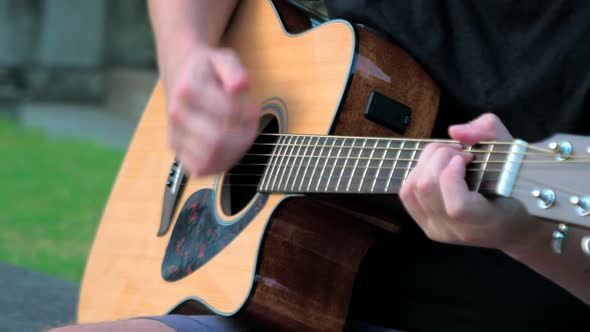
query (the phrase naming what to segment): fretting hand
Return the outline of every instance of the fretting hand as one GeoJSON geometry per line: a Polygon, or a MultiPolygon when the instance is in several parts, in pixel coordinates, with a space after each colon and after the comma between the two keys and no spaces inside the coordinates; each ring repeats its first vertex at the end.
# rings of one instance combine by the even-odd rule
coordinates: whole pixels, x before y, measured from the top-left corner
{"type": "MultiPolygon", "coordinates": [[[[463,151],[459,145],[432,143],[426,147],[419,158],[416,166],[410,173],[400,192],[400,197],[406,209],[430,239],[446,243],[503,249],[518,246],[525,238],[533,236],[539,225],[532,216],[527,215],[523,207],[515,200],[503,198],[489,200],[478,192],[470,191],[465,180],[466,166],[473,159],[473,155],[463,151]]],[[[448,135],[466,145],[473,145],[481,141],[489,140],[508,141],[512,139],[508,131],[498,118],[492,114],[485,114],[469,123],[450,127],[448,135]]]]}

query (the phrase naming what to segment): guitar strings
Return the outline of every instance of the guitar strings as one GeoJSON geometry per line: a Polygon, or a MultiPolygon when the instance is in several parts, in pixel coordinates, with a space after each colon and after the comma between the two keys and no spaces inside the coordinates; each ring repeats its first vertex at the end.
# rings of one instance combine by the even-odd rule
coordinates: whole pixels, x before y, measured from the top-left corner
{"type": "MultiPolygon", "coordinates": [[[[332,152],[327,155],[313,154],[317,146],[311,145],[301,145],[275,144],[283,147],[286,146],[299,146],[314,147],[314,150],[311,155],[305,154],[282,154],[282,152],[276,153],[252,153],[248,152],[243,156],[276,157],[303,158],[326,158],[347,159],[374,160],[378,161],[382,160],[387,161],[392,161],[396,160],[403,161],[415,161],[418,159],[401,159],[383,158],[389,151],[408,152],[419,152],[424,151],[424,149],[416,148],[403,148],[397,147],[391,148],[387,148],[381,157],[361,157],[362,151],[355,157],[347,156],[331,156],[332,152]]],[[[507,154],[530,156],[540,156],[553,158],[550,160],[522,160],[518,162],[590,162],[590,157],[568,156],[565,160],[554,159],[559,155],[552,151],[550,152],[529,152],[507,151],[496,151],[474,150],[464,149],[463,152],[467,152],[476,155],[490,156],[493,155],[509,155],[507,154]]],[[[365,149],[369,152],[376,149],[369,147],[349,147],[352,149],[365,149]]],[[[337,150],[343,148],[339,146],[324,145],[323,147],[329,147],[337,150]]],[[[253,143],[256,145],[268,144],[266,143],[253,143]]],[[[493,162],[503,162],[505,161],[500,160],[499,160],[493,162]]],[[[476,159],[472,162],[478,162],[476,159]]],[[[299,153],[300,149],[296,152],[299,153]]]]}
{"type": "MultiPolygon", "coordinates": [[[[531,179],[521,174],[518,178],[541,186],[550,187],[561,190],[563,192],[580,196],[585,196],[584,193],[574,191],[570,189],[564,188],[557,185],[550,185],[535,179],[531,179]]],[[[509,174],[514,174],[514,172],[501,169],[491,169],[471,168],[467,168],[466,171],[469,176],[479,175],[476,173],[497,173],[505,171],[509,174]]],[[[482,176],[480,188],[486,183],[489,184],[491,183],[496,184],[498,180],[489,179],[482,176]]],[[[225,175],[244,176],[254,176],[261,177],[265,174],[250,174],[232,173],[230,172],[225,175]]],[[[394,180],[400,180],[405,181],[408,175],[402,176],[404,177],[396,176],[386,177],[389,181],[394,180]]],[[[373,177],[364,177],[364,180],[369,180],[369,181],[382,178],[378,173],[373,177]]],[[[228,184],[234,186],[259,186],[260,182],[256,184],[228,184]]],[[[409,164],[407,167],[400,168],[397,170],[404,171],[413,167],[409,164]]],[[[341,176],[334,177],[339,178],[349,179],[351,176],[341,176]]],[[[287,165],[282,167],[293,166],[291,165],[287,165]]],[[[370,167],[374,169],[379,167],[370,167]]],[[[386,169],[387,171],[391,171],[391,169],[386,169]]],[[[392,175],[396,173],[393,171],[392,175]]],[[[337,166],[333,167],[337,169],[337,166]]],[[[323,175],[321,178],[325,178],[323,175]]],[[[226,182],[224,185],[228,185],[226,182]]],[[[184,184],[180,185],[184,187],[184,184]]]]}
{"type": "MultiPolygon", "coordinates": [[[[336,139],[340,138],[347,139],[379,141],[392,142],[418,142],[417,146],[423,143],[450,143],[461,144],[461,141],[450,139],[435,139],[413,138],[402,138],[380,137],[349,136],[335,135],[326,135],[304,134],[291,134],[269,133],[260,133],[259,136],[293,137],[307,137],[318,138],[336,139]]],[[[515,145],[539,151],[550,153],[555,153],[555,151],[547,148],[543,148],[528,144],[525,145],[519,142],[509,141],[480,141],[478,145],[515,145]]],[[[347,146],[353,148],[355,146],[347,146]]]]}
{"type": "MultiPolygon", "coordinates": [[[[393,158],[371,157],[363,157],[359,156],[355,157],[345,156],[328,156],[316,155],[292,154],[252,153],[248,153],[244,156],[269,157],[276,157],[299,158],[311,159],[312,158],[338,159],[357,160],[367,160],[379,162],[380,161],[395,161],[414,162],[420,160],[417,158],[393,158]]],[[[491,160],[487,161],[483,160],[474,160],[470,163],[509,163],[507,162],[516,163],[550,163],[556,162],[563,163],[567,162],[572,163],[590,162],[590,158],[573,158],[562,160],[553,159],[549,160],[518,160],[514,161],[498,160],[491,160]]],[[[270,165],[281,165],[278,163],[273,164],[267,164],[270,165]]],[[[283,160],[279,162],[284,162],[284,158],[283,160]]]]}
{"type": "MultiPolygon", "coordinates": [[[[278,143],[264,143],[256,142],[252,145],[264,146],[262,145],[271,146],[279,146],[280,148],[285,147],[303,147],[322,148],[341,149],[345,148],[356,149],[363,149],[369,151],[386,150],[387,152],[392,151],[423,151],[423,148],[415,147],[382,147],[360,146],[328,145],[304,144],[278,143]]],[[[544,152],[522,152],[506,150],[505,151],[483,150],[471,149],[467,148],[462,150],[465,152],[491,154],[511,154],[509,153],[524,155],[539,155],[544,156],[549,155],[554,156],[558,154],[551,150],[544,152]]],[[[490,144],[491,147],[494,144],[490,144]]]]}

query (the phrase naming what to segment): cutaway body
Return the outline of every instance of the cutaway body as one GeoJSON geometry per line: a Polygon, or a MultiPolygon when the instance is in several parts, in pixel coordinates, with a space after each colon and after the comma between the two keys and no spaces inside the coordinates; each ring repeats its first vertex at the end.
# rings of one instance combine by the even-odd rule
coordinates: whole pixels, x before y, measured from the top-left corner
{"type": "MultiPolygon", "coordinates": [[[[178,312],[190,314],[209,312],[228,316],[235,315],[255,321],[272,331],[340,331],[345,323],[354,279],[364,256],[379,231],[396,231],[395,222],[381,213],[352,209],[318,197],[294,196],[278,193],[266,194],[242,192],[240,198],[231,197],[229,178],[224,175],[187,179],[170,229],[162,236],[157,236],[162,208],[162,191],[175,154],[167,147],[165,94],[159,83],[155,88],[134,136],[115,183],[94,241],[82,283],[79,307],[79,322],[90,322],[178,312]]],[[[295,134],[429,137],[436,115],[439,93],[436,86],[415,61],[399,48],[371,31],[342,21],[332,21],[297,34],[290,34],[281,20],[288,20],[290,13],[278,15],[272,1],[242,0],[223,39],[223,45],[234,48],[253,77],[252,94],[262,105],[262,116],[273,118],[278,132],[295,134]],[[369,96],[374,90],[411,108],[411,121],[402,134],[365,118],[364,114],[369,96]]]]}

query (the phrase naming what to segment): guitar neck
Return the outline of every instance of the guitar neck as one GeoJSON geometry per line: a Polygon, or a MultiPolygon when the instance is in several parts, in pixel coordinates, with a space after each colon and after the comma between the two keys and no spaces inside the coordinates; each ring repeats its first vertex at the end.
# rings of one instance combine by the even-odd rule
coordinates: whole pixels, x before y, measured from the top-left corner
{"type": "MultiPolygon", "coordinates": [[[[438,140],[327,136],[305,135],[278,135],[270,144],[274,145],[267,161],[265,169],[258,187],[259,191],[265,193],[324,193],[397,194],[413,168],[415,167],[422,152],[427,145],[434,142],[451,142],[438,140]]],[[[473,153],[475,158],[467,168],[466,180],[473,190],[484,192],[495,192],[501,174],[512,143],[496,142],[486,142],[464,149],[473,153]]]]}

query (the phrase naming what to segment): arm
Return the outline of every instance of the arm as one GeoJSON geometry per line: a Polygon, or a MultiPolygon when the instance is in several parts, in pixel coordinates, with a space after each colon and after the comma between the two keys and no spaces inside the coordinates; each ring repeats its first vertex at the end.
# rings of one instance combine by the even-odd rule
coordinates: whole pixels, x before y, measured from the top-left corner
{"type": "MultiPolygon", "coordinates": [[[[463,151],[460,146],[445,144],[429,144],[422,153],[417,164],[400,190],[400,196],[407,210],[430,239],[441,242],[498,249],[544,276],[586,303],[590,305],[590,257],[586,257],[581,251],[580,242],[582,236],[590,235],[590,230],[570,227],[568,238],[561,255],[554,253],[551,248],[552,233],[557,229],[557,223],[540,219],[528,214],[523,206],[514,200],[506,198],[488,200],[478,193],[470,191],[465,181],[466,166],[472,159],[472,155],[463,151]]],[[[495,115],[486,114],[467,124],[450,127],[449,133],[452,138],[469,146],[481,141],[492,140],[511,141],[511,136],[505,127],[495,115]]]]}
{"type": "Polygon", "coordinates": [[[166,78],[176,69],[176,64],[181,63],[183,58],[202,49],[216,46],[228,22],[231,15],[237,4],[237,0],[224,0],[220,1],[202,0],[176,0],[172,1],[160,0],[148,0],[148,9],[155,37],[159,68],[165,85],[170,81],[166,78]]]}

